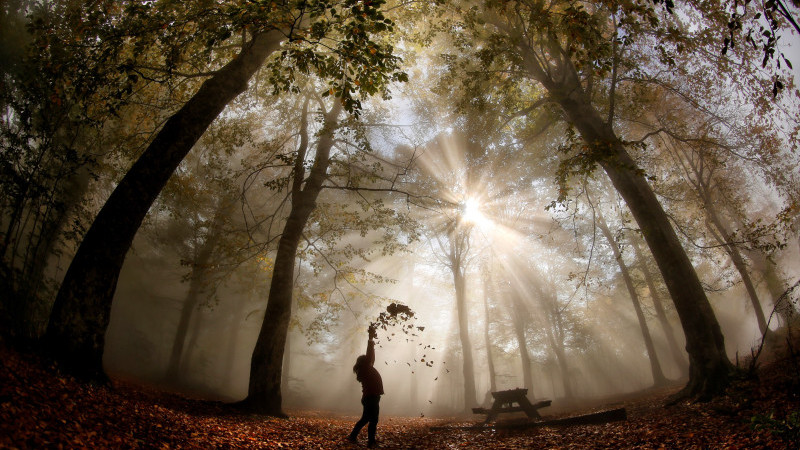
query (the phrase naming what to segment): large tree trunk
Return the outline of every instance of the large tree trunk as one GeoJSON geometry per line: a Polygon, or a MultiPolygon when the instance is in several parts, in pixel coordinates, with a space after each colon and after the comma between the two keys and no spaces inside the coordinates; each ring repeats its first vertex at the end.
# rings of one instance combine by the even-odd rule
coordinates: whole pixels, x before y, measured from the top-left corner
{"type": "Polygon", "coordinates": [[[639,268],[642,272],[646,283],[650,291],[654,308],[656,312],[656,316],[662,328],[668,343],[674,362],[681,372],[682,376],[688,374],[688,365],[683,352],[680,347],[675,336],[672,326],[667,318],[665,309],[662,303],[653,275],[649,269],[638,242],[638,238],[634,236],[631,241],[639,268]]]}
{"type": "MultiPolygon", "coordinates": [[[[703,398],[720,394],[728,384],[733,367],[725,352],[724,339],[718,322],[697,275],[666,214],[644,175],[615,133],[610,123],[604,121],[584,90],[577,72],[569,59],[551,60],[553,66],[545,70],[540,64],[534,51],[521,42],[520,46],[523,53],[523,64],[530,74],[544,86],[553,101],[560,105],[570,123],[578,130],[590,153],[597,156],[597,161],[607,174],[618,193],[622,196],[641,230],[657,264],[674,302],[684,330],[690,362],[690,380],[679,396],[698,396],[703,398]]],[[[556,56],[560,58],[568,53],[564,52],[556,56]]]]}
{"type": "MultiPolygon", "coordinates": [[[[638,224],[661,272],[676,307],[686,338],[690,364],[690,380],[681,395],[696,396],[704,398],[720,394],[728,384],[733,366],[726,354],[723,335],[718,322],[695,271],[664,211],[643,175],[635,171],[635,162],[625,151],[620,141],[607,140],[614,156],[613,160],[601,163],[617,190],[626,202],[638,224]]],[[[586,137],[587,142],[593,142],[591,135],[586,137]]]]}
{"type": "Polygon", "coordinates": [[[665,384],[667,380],[662,371],[642,308],[631,276],[612,234],[609,229],[600,210],[597,208],[597,225],[606,239],[621,272],[636,314],[642,336],[649,359],[654,385],[661,385],[665,384]]]}
{"type": "Polygon", "coordinates": [[[204,82],[196,94],[168,120],[142,155],[123,178],[98,214],[83,240],[67,272],[54,304],[46,335],[48,345],[56,358],[74,373],[90,378],[105,379],[102,364],[105,333],[108,325],[112,300],[125,256],[140,225],[150,207],[178,165],[213,121],[232,100],[246,89],[250,79],[269,55],[277,49],[286,36],[280,30],[256,35],[243,49],[239,55],[204,82]]]}
{"type": "MultiPolygon", "coordinates": [[[[291,210],[278,245],[269,294],[269,298],[261,329],[252,355],[248,396],[244,401],[245,406],[254,412],[283,417],[281,388],[282,364],[291,311],[296,253],[305,226],[315,207],[315,203],[325,179],[330,161],[330,152],[333,145],[333,134],[337,119],[342,109],[341,101],[336,100],[331,110],[325,115],[324,128],[325,132],[321,135],[312,167],[304,188],[300,189],[304,179],[305,143],[301,144],[295,164],[293,178],[291,210]]],[[[307,128],[300,133],[307,140],[307,128]]],[[[305,112],[307,102],[302,117],[307,121],[305,112]]]]}

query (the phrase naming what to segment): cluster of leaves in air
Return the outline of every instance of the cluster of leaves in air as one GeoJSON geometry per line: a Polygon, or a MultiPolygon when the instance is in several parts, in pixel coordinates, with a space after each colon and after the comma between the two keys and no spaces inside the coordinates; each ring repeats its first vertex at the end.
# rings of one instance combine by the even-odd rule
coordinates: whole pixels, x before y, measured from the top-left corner
{"type": "MultiPolygon", "coordinates": [[[[386,311],[381,312],[376,320],[370,323],[370,328],[376,330],[379,328],[385,331],[390,327],[400,325],[403,333],[414,337],[418,336],[414,331],[415,328],[413,323],[404,324],[404,322],[409,322],[415,317],[415,313],[408,306],[397,303],[392,303],[387,306],[386,311]]],[[[425,327],[416,327],[417,331],[423,331],[425,327]]],[[[392,340],[388,336],[386,340],[392,340]]]]}
{"type": "MultiPolygon", "coordinates": [[[[406,322],[410,322],[414,319],[415,314],[408,306],[397,303],[391,303],[386,310],[380,313],[377,319],[370,324],[370,329],[375,331],[377,337],[377,328],[388,331],[390,327],[400,326],[401,332],[407,336],[406,342],[419,335],[416,333],[424,331],[425,327],[406,322]]],[[[419,362],[424,363],[426,367],[433,367],[434,361],[427,359],[427,354],[423,354],[419,362]]],[[[391,341],[395,333],[392,333],[386,336],[387,341],[391,341]]],[[[429,349],[434,350],[436,349],[430,345],[424,345],[423,350],[429,349]]],[[[407,366],[411,366],[411,362],[406,362],[407,366]]],[[[418,345],[422,346],[422,342],[418,345]]],[[[416,358],[413,362],[417,362],[416,358]]]]}

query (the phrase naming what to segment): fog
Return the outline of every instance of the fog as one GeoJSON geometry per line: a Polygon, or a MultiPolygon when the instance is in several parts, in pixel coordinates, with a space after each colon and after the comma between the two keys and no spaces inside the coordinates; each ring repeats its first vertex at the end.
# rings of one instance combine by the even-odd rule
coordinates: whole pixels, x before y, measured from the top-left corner
{"type": "MultiPolygon", "coordinates": [[[[524,387],[522,363],[513,320],[522,319],[531,365],[532,386],[528,398],[553,400],[553,411],[653,387],[653,377],[637,319],[610,250],[596,237],[592,243],[591,222],[578,207],[571,211],[545,210],[553,191],[546,178],[537,178],[527,190],[516,189],[492,196],[507,175],[468,165],[464,140],[446,131],[415,150],[420,173],[437,185],[436,195],[444,199],[444,210],[423,210],[399,201],[398,207],[412,210],[425,229],[418,240],[396,253],[355,261],[355,267],[383,282],[363,281],[356,288],[342,289],[324,269],[314,271],[311,259],[298,259],[297,290],[285,356],[282,388],[285,408],[352,414],[360,412],[360,386],[351,370],[357,356],[366,351],[366,326],[392,301],[408,305],[415,313],[411,335],[398,326],[379,331],[376,366],[383,378],[386,394],[382,403],[383,414],[410,416],[451,416],[475,405],[463,405],[464,374],[452,274],[443,260],[440,227],[454,214],[469,214],[471,244],[466,262],[466,297],[478,402],[489,402],[490,385],[486,336],[488,311],[488,344],[494,366],[496,390],[524,387]],[[547,329],[554,326],[553,311],[559,313],[566,369],[561,368],[547,329]],[[458,201],[472,195],[481,202],[468,212],[458,201]],[[514,309],[514,298],[522,300],[524,314],[514,309]],[[470,171],[474,186],[466,186],[470,171]]],[[[107,335],[105,366],[112,375],[203,398],[234,402],[247,396],[251,355],[267,303],[270,272],[249,259],[205,288],[202,301],[195,305],[177,379],[165,380],[180,315],[190,289],[186,267],[176,249],[162,245],[145,230],[140,233],[122,271],[107,335]]],[[[761,336],[745,291],[723,256],[709,261],[698,256],[697,268],[709,288],[709,295],[725,335],[727,352],[732,359],[749,355],[761,336]]],[[[671,356],[664,329],[656,321],[650,292],[638,269],[633,269],[637,289],[664,376],[678,383],[685,379],[686,363],[671,356]]],[[[790,245],[776,255],[785,274],[797,274],[797,245],[790,245]]],[[[335,245],[371,248],[376,236],[352,232],[344,234],[335,245]]],[[[684,346],[681,328],[661,282],[657,286],[680,349],[684,346]]],[[[634,264],[629,246],[622,254],[634,264]]],[[[773,305],[767,299],[763,308],[768,315],[773,305]]],[[[763,286],[758,290],[764,299],[770,298],[763,286]]],[[[407,154],[409,148],[400,146],[396,154],[407,154]]],[[[150,231],[166,226],[153,222],[150,231]]],[[[771,327],[776,328],[780,321],[773,316],[771,327]]]]}
{"type": "MultiPolygon", "coordinates": [[[[762,342],[759,308],[772,331],[796,319],[800,270],[797,91],[793,77],[785,81],[787,94],[768,101],[763,86],[773,86],[772,74],[739,73],[704,46],[669,56],[650,30],[625,31],[620,55],[594,56],[595,47],[550,55],[546,48],[574,29],[542,31],[541,55],[500,54],[511,30],[526,23],[468,31],[412,4],[407,11],[391,7],[398,28],[384,38],[394,43],[407,82],[388,83],[386,95],[357,97],[360,115],[339,112],[332,76],[300,70],[278,82],[266,67],[252,76],[248,89],[229,102],[178,166],[138,230],[116,284],[102,362],[109,376],[199,398],[235,403],[248,396],[253,351],[265,318],[281,238],[295,231],[288,225],[294,208],[309,208],[294,258],[291,308],[281,381],[284,409],[358,415],[362,389],[351,368],[367,347],[367,328],[392,302],[409,306],[415,315],[409,322],[378,330],[376,364],[386,390],[380,409],[387,415],[437,417],[470,414],[470,408],[490,402],[490,391],[527,387],[529,399],[552,399],[551,413],[668,384],[686,384],[689,363],[682,324],[661,271],[643,231],[615,181],[630,171],[652,190],[713,307],[729,358],[738,363],[762,342]],[[578,125],[598,116],[618,147],[631,153],[630,162],[596,156],[607,149],[581,135],[578,125]],[[550,71],[573,70],[576,85],[548,91],[550,71]],[[319,196],[297,203],[314,170],[324,165],[319,196]],[[586,88],[584,115],[570,111],[566,93],[586,88]],[[517,74],[537,57],[548,70],[517,74]]],[[[133,33],[118,43],[119,58],[142,58],[134,74],[132,61],[106,63],[91,46],[104,44],[103,37],[47,37],[47,41],[88,41],[86,61],[95,61],[102,71],[70,75],[69,47],[52,53],[65,61],[21,61],[28,39],[24,1],[3,8],[3,42],[14,43],[0,52],[9,89],[3,95],[3,171],[16,177],[2,183],[3,281],[22,300],[0,304],[10,323],[25,322],[23,333],[40,338],[67,267],[97,213],[164,124],[243,44],[232,40],[252,35],[247,24],[230,25],[226,36],[213,34],[196,62],[190,31],[169,28],[185,19],[148,27],[181,35],[169,65],[161,57],[170,40],[150,36],[141,51],[133,33]],[[51,86],[72,93],[70,77],[102,77],[84,87],[120,82],[95,97],[61,99],[51,86]],[[54,71],[37,89],[26,84],[41,66],[54,71]]],[[[668,31],[690,42],[701,17],[678,13],[668,31]]],[[[599,27],[588,40],[617,36],[617,14],[610,11],[614,30],[599,27]]],[[[474,24],[488,27],[502,15],[490,10],[474,24]]],[[[458,1],[444,16],[464,14],[458,1]]],[[[212,27],[184,20],[204,33],[212,27]]],[[[111,29],[125,17],[108,16],[111,29]]],[[[71,33],[69,22],[58,33],[71,33]]]]}

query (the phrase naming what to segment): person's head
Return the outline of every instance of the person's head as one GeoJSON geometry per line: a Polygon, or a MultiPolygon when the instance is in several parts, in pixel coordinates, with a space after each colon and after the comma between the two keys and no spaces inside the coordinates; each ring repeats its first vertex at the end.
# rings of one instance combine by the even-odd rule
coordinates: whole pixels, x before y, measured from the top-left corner
{"type": "Polygon", "coordinates": [[[361,355],[359,356],[358,356],[355,364],[353,367],[353,372],[357,374],[358,374],[361,369],[367,365],[367,356],[365,355],[361,355]]]}

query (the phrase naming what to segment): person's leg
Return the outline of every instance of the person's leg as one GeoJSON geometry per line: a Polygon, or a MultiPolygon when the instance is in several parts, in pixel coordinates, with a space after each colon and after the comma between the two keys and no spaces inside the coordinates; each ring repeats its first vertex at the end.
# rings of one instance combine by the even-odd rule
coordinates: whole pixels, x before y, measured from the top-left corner
{"type": "Polygon", "coordinates": [[[379,405],[380,397],[375,395],[365,406],[365,414],[367,414],[367,409],[369,409],[368,416],[368,445],[372,446],[376,444],[376,435],[377,425],[379,418],[379,405]]]}
{"type": "Polygon", "coordinates": [[[348,437],[349,440],[355,442],[359,433],[364,426],[369,422],[370,418],[368,414],[368,409],[367,404],[363,398],[362,398],[361,402],[363,406],[362,416],[359,420],[355,425],[352,431],[348,437]]]}

